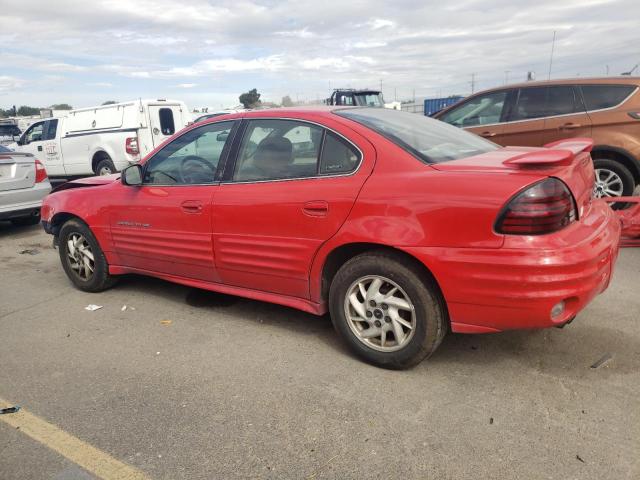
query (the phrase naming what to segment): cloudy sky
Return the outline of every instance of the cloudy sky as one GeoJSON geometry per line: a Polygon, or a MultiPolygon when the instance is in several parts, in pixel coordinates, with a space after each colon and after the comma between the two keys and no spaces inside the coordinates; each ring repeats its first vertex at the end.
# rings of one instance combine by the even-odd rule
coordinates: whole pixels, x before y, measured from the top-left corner
{"type": "Polygon", "coordinates": [[[471,74],[475,72],[476,90],[524,79],[527,71],[534,71],[538,79],[547,78],[553,31],[557,32],[552,77],[601,76],[630,70],[640,59],[640,0],[450,0],[446,1],[316,0],[311,1],[205,0],[2,0],[0,11],[0,107],[24,104],[42,106],[65,102],[78,107],[142,97],[176,98],[185,100],[190,107],[236,105],[238,94],[255,86],[267,100],[280,101],[283,95],[306,100],[326,97],[334,87],[382,87],[387,100],[420,97],[470,93],[471,74]]]}

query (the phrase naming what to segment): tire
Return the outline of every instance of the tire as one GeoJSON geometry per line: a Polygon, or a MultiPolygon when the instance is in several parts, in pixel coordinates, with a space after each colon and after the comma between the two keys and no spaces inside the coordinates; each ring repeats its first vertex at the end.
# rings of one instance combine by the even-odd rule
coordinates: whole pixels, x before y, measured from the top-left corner
{"type": "Polygon", "coordinates": [[[116,278],[109,274],[107,261],[95,237],[87,225],[76,219],[67,221],[61,228],[58,236],[59,242],[59,253],[63,268],[71,281],[80,290],[88,292],[101,292],[116,284],[116,278]],[[93,261],[89,261],[89,268],[84,267],[87,248],[93,257],[93,261]],[[75,243],[74,252],[71,251],[69,242],[75,243]]]}
{"type": "Polygon", "coordinates": [[[10,220],[13,225],[18,226],[31,226],[36,225],[40,223],[41,219],[40,214],[36,215],[30,215],[30,216],[14,218],[10,220]]]}
{"type": "Polygon", "coordinates": [[[109,175],[118,172],[110,157],[106,156],[97,163],[95,170],[96,175],[109,175]]]}
{"type": "Polygon", "coordinates": [[[329,308],[334,328],[358,357],[371,364],[387,369],[404,369],[414,366],[430,356],[440,344],[447,330],[447,317],[445,304],[436,282],[403,256],[384,251],[373,251],[356,256],[342,266],[331,283],[329,295],[329,308]],[[405,299],[414,309],[396,308],[392,304],[400,305],[399,300],[405,299]],[[388,329],[384,335],[363,338],[376,330],[388,329]],[[360,305],[357,310],[349,299],[350,293],[356,295],[356,303],[360,305]],[[375,307],[368,302],[361,287],[374,299],[375,307]],[[384,297],[393,287],[398,288],[393,295],[384,297]],[[367,312],[364,317],[356,312],[364,307],[367,312]],[[382,296],[375,295],[377,278],[381,283],[377,290],[382,296]],[[347,319],[348,309],[350,318],[366,319],[355,321],[347,319]],[[396,329],[399,325],[402,329],[397,337],[396,329]],[[399,315],[404,324],[395,320],[399,315]],[[405,327],[408,323],[414,326],[410,329],[405,327]]]}
{"type": "MultiPolygon", "coordinates": [[[[606,196],[610,197],[621,196],[632,196],[635,189],[635,180],[629,169],[617,161],[605,158],[595,158],[593,161],[596,172],[596,184],[594,188],[594,196],[599,197],[606,196]],[[606,190],[607,185],[611,186],[612,190],[606,190]],[[610,175],[609,184],[605,181],[610,175]]],[[[625,204],[612,204],[614,209],[619,205],[625,204]]]]}

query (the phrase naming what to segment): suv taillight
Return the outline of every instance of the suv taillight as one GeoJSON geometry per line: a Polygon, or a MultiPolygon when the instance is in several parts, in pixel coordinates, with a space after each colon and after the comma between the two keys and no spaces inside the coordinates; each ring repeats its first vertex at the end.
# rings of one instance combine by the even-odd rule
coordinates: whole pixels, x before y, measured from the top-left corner
{"type": "Polygon", "coordinates": [[[47,179],[47,174],[46,170],[44,166],[40,161],[36,159],[35,162],[35,183],[39,183],[47,179]]]}
{"type": "Polygon", "coordinates": [[[538,235],[551,233],[562,229],[577,220],[577,215],[574,198],[566,185],[561,181],[555,178],[549,178],[535,184],[515,196],[508,202],[499,216],[495,228],[498,233],[516,235],[538,235]]]}
{"type": "Polygon", "coordinates": [[[137,137],[130,137],[125,139],[125,149],[127,154],[135,155],[139,154],[139,150],[137,137]]]}

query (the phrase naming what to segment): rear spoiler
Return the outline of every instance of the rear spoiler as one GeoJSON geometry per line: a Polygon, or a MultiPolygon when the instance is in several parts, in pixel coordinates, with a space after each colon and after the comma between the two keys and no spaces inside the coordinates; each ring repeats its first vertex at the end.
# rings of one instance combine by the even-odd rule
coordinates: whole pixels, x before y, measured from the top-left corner
{"type": "Polygon", "coordinates": [[[504,165],[517,167],[556,166],[567,166],[571,164],[577,155],[583,152],[591,152],[593,145],[593,140],[589,138],[576,138],[572,139],[562,140],[543,145],[547,150],[534,150],[511,158],[503,162],[504,165]]]}
{"type": "Polygon", "coordinates": [[[640,247],[640,196],[633,196],[631,197],[604,197],[601,199],[608,203],[617,203],[619,202],[623,204],[623,208],[614,211],[621,223],[622,228],[621,235],[621,241],[620,245],[623,247],[640,247]]]}

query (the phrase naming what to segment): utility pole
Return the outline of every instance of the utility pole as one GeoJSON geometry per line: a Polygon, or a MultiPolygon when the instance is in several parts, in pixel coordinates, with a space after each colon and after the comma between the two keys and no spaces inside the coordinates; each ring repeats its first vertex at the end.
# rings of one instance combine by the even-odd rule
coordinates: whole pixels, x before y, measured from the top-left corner
{"type": "Polygon", "coordinates": [[[510,70],[506,70],[504,71],[505,75],[505,85],[507,85],[509,81],[509,76],[510,70]]]}
{"type": "Polygon", "coordinates": [[[609,76],[609,65],[606,65],[606,76],[609,76]]]}
{"type": "Polygon", "coordinates": [[[552,63],[553,59],[554,49],[556,37],[556,32],[554,29],[553,36],[551,50],[549,66],[548,79],[549,80],[550,80],[552,68],[552,63]]]}
{"type": "Polygon", "coordinates": [[[394,87],[394,101],[397,101],[397,87],[394,87]]]}
{"type": "Polygon", "coordinates": [[[475,79],[476,73],[472,73],[471,76],[471,83],[470,81],[471,87],[471,93],[473,94],[475,91],[475,79]]]}
{"type": "Polygon", "coordinates": [[[382,79],[380,79],[380,91],[382,94],[382,79]]]}

